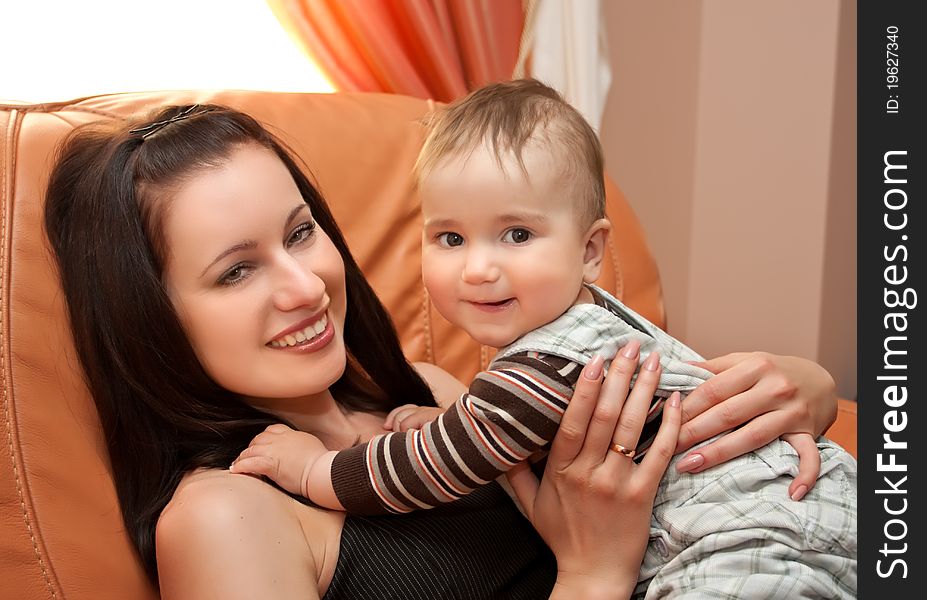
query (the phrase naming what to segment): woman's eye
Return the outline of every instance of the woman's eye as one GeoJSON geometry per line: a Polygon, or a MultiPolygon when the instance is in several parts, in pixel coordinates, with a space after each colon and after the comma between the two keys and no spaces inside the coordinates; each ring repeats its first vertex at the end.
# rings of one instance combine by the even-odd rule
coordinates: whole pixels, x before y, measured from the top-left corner
{"type": "Polygon", "coordinates": [[[291,233],[287,241],[287,246],[293,246],[306,241],[311,237],[315,230],[316,222],[307,222],[296,227],[291,233]]]}
{"type": "Polygon", "coordinates": [[[439,244],[445,247],[456,247],[462,245],[464,241],[463,237],[457,233],[449,232],[438,234],[437,239],[439,244]]]}
{"type": "Polygon", "coordinates": [[[522,244],[530,240],[532,236],[531,232],[522,228],[514,228],[505,232],[503,239],[504,242],[518,244],[522,244]]]}
{"type": "Polygon", "coordinates": [[[227,286],[235,285],[244,281],[249,276],[251,271],[249,267],[243,264],[239,264],[232,267],[221,276],[218,282],[220,285],[227,286]]]}

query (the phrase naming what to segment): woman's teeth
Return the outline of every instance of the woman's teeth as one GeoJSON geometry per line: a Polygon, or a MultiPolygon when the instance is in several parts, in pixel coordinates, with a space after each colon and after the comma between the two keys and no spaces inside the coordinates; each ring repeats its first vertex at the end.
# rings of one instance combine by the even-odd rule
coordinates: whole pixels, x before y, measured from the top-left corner
{"type": "Polygon", "coordinates": [[[273,347],[290,347],[304,342],[322,333],[325,329],[328,323],[327,313],[321,319],[299,331],[286,335],[269,343],[273,347]]]}

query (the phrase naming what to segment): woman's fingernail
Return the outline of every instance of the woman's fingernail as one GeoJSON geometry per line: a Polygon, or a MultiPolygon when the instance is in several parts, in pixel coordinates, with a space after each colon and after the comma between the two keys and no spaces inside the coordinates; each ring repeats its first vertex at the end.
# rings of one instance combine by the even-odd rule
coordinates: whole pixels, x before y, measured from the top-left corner
{"type": "Polygon", "coordinates": [[[583,371],[585,378],[591,380],[597,380],[601,375],[603,369],[604,359],[601,355],[596,355],[586,366],[583,371]]]}
{"type": "Polygon", "coordinates": [[[659,354],[656,352],[652,352],[643,363],[644,368],[651,371],[655,371],[659,365],[659,354]]]}
{"type": "Polygon", "coordinates": [[[637,357],[639,353],[640,343],[638,340],[632,340],[623,347],[621,351],[621,355],[627,358],[633,358],[637,357]]]}
{"type": "Polygon", "coordinates": [[[681,400],[681,395],[678,391],[673,393],[670,397],[669,402],[670,406],[674,408],[679,407],[681,400]]]}
{"type": "Polygon", "coordinates": [[[790,496],[791,500],[796,501],[800,501],[804,497],[808,490],[808,487],[805,485],[800,485],[790,496]]]}
{"type": "Polygon", "coordinates": [[[697,468],[703,464],[705,459],[701,454],[692,454],[678,463],[676,468],[677,472],[684,473],[689,472],[694,469],[697,468]]]}

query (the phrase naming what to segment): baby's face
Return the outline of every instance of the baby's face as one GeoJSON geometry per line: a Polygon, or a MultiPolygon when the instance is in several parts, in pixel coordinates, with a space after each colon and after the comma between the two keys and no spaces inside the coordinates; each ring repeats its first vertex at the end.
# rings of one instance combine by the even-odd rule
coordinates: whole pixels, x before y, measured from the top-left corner
{"type": "Polygon", "coordinates": [[[529,331],[556,319],[579,299],[584,279],[592,282],[598,275],[598,267],[592,274],[587,267],[587,230],[578,223],[573,187],[548,152],[529,146],[523,154],[529,177],[525,177],[514,157],[506,158],[503,171],[490,151],[482,146],[467,157],[449,159],[439,163],[420,184],[424,220],[423,241],[423,281],[436,308],[446,319],[466,330],[477,342],[494,347],[505,346],[529,331]]]}

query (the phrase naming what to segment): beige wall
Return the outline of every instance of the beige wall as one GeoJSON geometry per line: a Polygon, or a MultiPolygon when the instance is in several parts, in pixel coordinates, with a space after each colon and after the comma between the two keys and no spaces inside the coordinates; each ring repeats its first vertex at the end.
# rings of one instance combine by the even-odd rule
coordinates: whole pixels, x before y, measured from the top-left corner
{"type": "Polygon", "coordinates": [[[601,132],[608,170],[627,195],[643,223],[663,277],[669,331],[706,356],[755,349],[807,357],[822,363],[836,378],[841,396],[856,397],[856,204],[855,3],[849,0],[785,1],[704,0],[691,2],[610,0],[604,3],[614,77],[601,132]]]}

